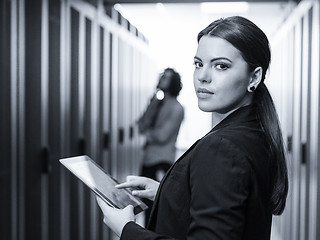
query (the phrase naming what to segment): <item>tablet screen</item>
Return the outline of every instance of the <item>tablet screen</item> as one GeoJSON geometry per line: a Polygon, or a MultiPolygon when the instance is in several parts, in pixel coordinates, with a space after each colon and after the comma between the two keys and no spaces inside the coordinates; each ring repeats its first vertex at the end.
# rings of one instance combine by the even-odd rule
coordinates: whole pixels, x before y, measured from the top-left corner
{"type": "Polygon", "coordinates": [[[118,189],[114,186],[119,183],[108,174],[96,163],[92,159],[87,156],[78,156],[75,157],[60,159],[60,162],[69,170],[83,182],[92,190],[106,202],[110,205],[114,207],[122,209],[129,205],[133,205],[135,214],[136,214],[148,208],[142,201],[131,194],[131,192],[126,189],[118,189]]]}

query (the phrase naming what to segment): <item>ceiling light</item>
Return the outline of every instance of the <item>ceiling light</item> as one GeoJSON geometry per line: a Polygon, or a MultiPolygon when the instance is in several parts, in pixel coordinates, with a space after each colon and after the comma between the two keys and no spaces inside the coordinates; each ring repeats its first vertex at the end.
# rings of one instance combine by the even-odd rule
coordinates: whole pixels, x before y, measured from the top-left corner
{"type": "Polygon", "coordinates": [[[249,3],[245,2],[204,2],[200,4],[201,11],[205,13],[213,13],[217,14],[226,13],[243,13],[248,11],[249,7],[249,3]]]}
{"type": "Polygon", "coordinates": [[[156,4],[156,8],[159,12],[164,13],[166,13],[166,10],[164,4],[159,2],[159,3],[156,4]]]}

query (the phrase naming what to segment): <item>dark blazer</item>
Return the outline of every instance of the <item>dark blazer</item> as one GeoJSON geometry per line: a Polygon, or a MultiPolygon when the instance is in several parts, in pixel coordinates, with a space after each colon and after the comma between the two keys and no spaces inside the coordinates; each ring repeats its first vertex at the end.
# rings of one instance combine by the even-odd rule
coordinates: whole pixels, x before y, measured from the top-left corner
{"type": "Polygon", "coordinates": [[[269,205],[271,188],[270,173],[270,157],[268,157],[267,146],[264,134],[257,119],[254,110],[250,105],[239,109],[229,115],[215,127],[205,136],[188,149],[175,163],[168,172],[160,184],[151,215],[147,230],[132,222],[128,223],[124,228],[121,236],[122,240],[132,239],[136,240],[153,239],[184,239],[213,240],[217,239],[228,240],[238,239],[251,240],[259,240],[270,239],[272,214],[269,205]]]}

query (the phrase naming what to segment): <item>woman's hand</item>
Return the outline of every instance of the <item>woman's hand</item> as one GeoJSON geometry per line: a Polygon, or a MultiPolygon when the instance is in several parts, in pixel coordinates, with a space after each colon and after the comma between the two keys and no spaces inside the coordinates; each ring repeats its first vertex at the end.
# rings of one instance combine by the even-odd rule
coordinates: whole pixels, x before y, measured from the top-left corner
{"type": "Polygon", "coordinates": [[[132,194],[135,196],[150,199],[150,200],[154,201],[159,185],[159,182],[149,178],[137,176],[127,176],[126,182],[116,185],[117,188],[133,188],[132,194]]]}
{"type": "Polygon", "coordinates": [[[134,206],[130,205],[123,209],[120,209],[114,208],[110,206],[99,197],[97,195],[96,199],[98,204],[102,211],[104,215],[104,222],[116,235],[120,237],[123,229],[126,224],[131,221],[135,221],[135,216],[133,211],[133,207],[134,206]]]}

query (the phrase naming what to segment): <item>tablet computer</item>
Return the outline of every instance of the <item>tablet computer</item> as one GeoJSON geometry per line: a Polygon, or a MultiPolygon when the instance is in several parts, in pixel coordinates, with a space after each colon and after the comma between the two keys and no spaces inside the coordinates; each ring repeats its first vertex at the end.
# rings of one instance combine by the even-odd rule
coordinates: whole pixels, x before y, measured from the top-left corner
{"type": "Polygon", "coordinates": [[[108,204],[113,207],[121,209],[127,207],[125,206],[132,205],[134,208],[134,213],[137,214],[144,210],[148,208],[140,199],[132,195],[131,192],[126,189],[119,189],[114,186],[119,183],[107,173],[96,163],[88,156],[84,155],[85,156],[79,156],[61,159],[59,161],[69,170],[92,190],[96,194],[104,200],[108,204]]]}

